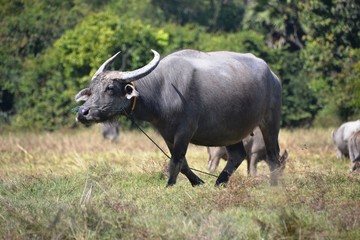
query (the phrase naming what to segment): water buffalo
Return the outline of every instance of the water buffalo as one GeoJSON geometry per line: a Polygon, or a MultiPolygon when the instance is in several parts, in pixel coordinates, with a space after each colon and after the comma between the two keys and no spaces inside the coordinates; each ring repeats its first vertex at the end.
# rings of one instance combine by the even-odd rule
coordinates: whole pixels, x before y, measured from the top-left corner
{"type": "Polygon", "coordinates": [[[136,70],[124,72],[106,70],[119,54],[119,52],[104,62],[93,76],[90,87],[82,90],[75,96],[75,101],[86,101],[78,109],[77,120],[83,123],[110,121],[121,114],[130,115],[135,119],[149,122],[154,126],[164,139],[171,153],[167,186],[174,185],[180,172],[186,176],[193,186],[204,183],[190,168],[186,159],[186,154],[189,143],[205,146],[226,146],[229,157],[226,165],[216,181],[216,185],[226,184],[229,178],[238,167],[246,156],[242,140],[253,131],[254,127],[259,126],[262,132],[267,151],[267,160],[270,170],[270,184],[277,184],[281,166],[278,141],[281,105],[281,82],[264,61],[251,54],[243,54],[225,51],[209,52],[202,52],[194,50],[182,50],[171,54],[160,60],[160,55],[153,50],[154,58],[146,65],[136,70]]]}
{"type": "MultiPolygon", "coordinates": [[[[261,161],[266,159],[266,150],[264,141],[262,135],[261,131],[258,127],[254,129],[253,133],[243,139],[243,143],[246,153],[247,167],[247,171],[249,175],[256,175],[257,169],[257,163],[261,161]]],[[[212,172],[218,167],[220,159],[227,160],[228,156],[225,147],[206,147],[209,155],[208,167],[210,172],[212,172]]],[[[281,162],[285,162],[289,154],[286,149],[281,157],[281,162]]]]}
{"type": "Polygon", "coordinates": [[[114,122],[107,122],[103,123],[102,128],[102,134],[104,139],[108,139],[113,143],[117,142],[119,138],[120,132],[120,127],[117,121],[112,121],[114,122]]]}
{"type": "MultiPolygon", "coordinates": [[[[210,172],[211,172],[215,171],[218,166],[221,159],[227,160],[228,156],[225,147],[207,147],[207,151],[209,156],[208,161],[208,168],[210,172]]],[[[245,148],[245,144],[243,140],[244,146],[245,148]]]]}
{"type": "Polygon", "coordinates": [[[352,121],[344,123],[337,129],[332,133],[332,139],[336,146],[336,150],[337,156],[339,159],[343,159],[345,157],[349,158],[348,141],[349,137],[354,133],[360,130],[360,120],[355,120],[357,121],[352,121]]]}
{"type": "Polygon", "coordinates": [[[350,159],[352,162],[352,169],[350,170],[355,171],[356,169],[360,169],[360,131],[357,131],[350,136],[348,142],[348,150],[350,159]]]}

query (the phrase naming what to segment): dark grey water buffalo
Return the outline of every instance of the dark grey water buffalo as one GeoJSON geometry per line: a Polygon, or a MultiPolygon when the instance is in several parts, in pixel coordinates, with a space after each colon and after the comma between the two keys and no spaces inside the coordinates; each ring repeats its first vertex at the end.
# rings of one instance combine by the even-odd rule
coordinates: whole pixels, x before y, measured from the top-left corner
{"type": "Polygon", "coordinates": [[[102,126],[102,134],[104,139],[109,139],[112,143],[118,142],[119,137],[120,133],[120,127],[117,121],[112,121],[114,122],[105,122],[102,126]]]}
{"type": "Polygon", "coordinates": [[[247,155],[241,140],[253,131],[254,127],[259,126],[262,132],[267,151],[267,162],[270,168],[271,183],[276,185],[281,164],[279,154],[278,138],[281,106],[281,85],[280,81],[264,61],[251,54],[244,54],[223,51],[213,52],[203,52],[192,50],[182,50],[169,55],[160,61],[160,56],[157,52],[152,50],[154,54],[153,60],[145,66],[137,70],[126,72],[106,70],[119,53],[106,60],[94,75],[90,87],[82,90],[75,97],[75,101],[86,101],[78,110],[77,119],[83,123],[110,121],[121,114],[130,115],[135,119],[148,121],[156,128],[166,142],[171,154],[169,173],[168,186],[175,185],[179,172],[183,173],[189,180],[193,186],[204,183],[190,168],[185,157],[189,143],[206,146],[226,146],[229,158],[225,167],[216,181],[216,185],[225,184],[247,155]]]}
{"type": "Polygon", "coordinates": [[[352,161],[352,169],[350,170],[355,171],[356,169],[360,169],[360,131],[357,131],[350,136],[348,142],[348,148],[350,160],[352,161]]]}
{"type": "Polygon", "coordinates": [[[360,131],[360,120],[355,120],[357,121],[352,121],[344,123],[337,129],[332,133],[332,138],[336,146],[336,149],[337,157],[341,159],[345,157],[349,158],[348,144],[348,140],[350,136],[354,133],[358,131],[360,131]]]}
{"type": "MultiPolygon", "coordinates": [[[[266,159],[266,149],[264,141],[262,135],[261,131],[258,127],[254,129],[253,134],[252,134],[243,139],[243,143],[246,153],[247,166],[247,170],[249,175],[256,175],[257,169],[257,163],[261,161],[266,159]]],[[[206,147],[209,155],[209,159],[208,163],[209,171],[212,172],[218,167],[220,159],[227,160],[228,156],[225,147],[206,147]]],[[[281,157],[281,162],[285,162],[288,156],[287,150],[286,149],[281,157]]]]}

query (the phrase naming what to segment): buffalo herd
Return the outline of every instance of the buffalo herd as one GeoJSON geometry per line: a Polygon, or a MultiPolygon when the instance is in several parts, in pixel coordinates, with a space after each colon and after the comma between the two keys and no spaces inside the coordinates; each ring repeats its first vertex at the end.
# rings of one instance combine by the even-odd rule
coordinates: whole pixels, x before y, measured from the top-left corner
{"type": "MultiPolygon", "coordinates": [[[[351,166],[350,170],[353,171],[360,169],[360,120],[343,123],[339,128],[338,128],[332,132],[331,137],[335,145],[335,149],[337,158],[342,159],[349,158],[351,161],[351,166]]],[[[256,175],[258,162],[265,160],[266,156],[266,151],[265,146],[260,129],[257,127],[250,135],[243,139],[243,143],[245,148],[246,153],[247,169],[248,175],[256,175]]],[[[208,155],[208,168],[209,172],[214,172],[217,168],[221,159],[226,161],[228,157],[225,147],[206,147],[208,155]]],[[[102,132],[104,139],[109,139],[113,142],[117,142],[119,138],[119,124],[112,123],[114,124],[103,124],[102,132]]],[[[281,161],[286,162],[288,155],[287,149],[281,156],[281,161]]]]}
{"type": "MultiPolygon", "coordinates": [[[[349,158],[351,161],[351,166],[350,170],[353,171],[360,169],[360,120],[344,122],[340,127],[334,130],[331,137],[335,145],[335,147],[337,158],[342,159],[349,158]]],[[[264,160],[266,156],[265,153],[266,149],[262,138],[261,131],[256,127],[252,134],[243,139],[243,141],[247,155],[246,157],[247,163],[248,174],[252,175],[256,175],[256,165],[259,161],[264,160]]],[[[227,153],[225,147],[207,147],[209,157],[208,164],[208,168],[211,172],[215,170],[219,164],[220,159],[227,160],[227,153]]],[[[284,163],[288,156],[287,150],[286,149],[281,157],[284,163]]]]}

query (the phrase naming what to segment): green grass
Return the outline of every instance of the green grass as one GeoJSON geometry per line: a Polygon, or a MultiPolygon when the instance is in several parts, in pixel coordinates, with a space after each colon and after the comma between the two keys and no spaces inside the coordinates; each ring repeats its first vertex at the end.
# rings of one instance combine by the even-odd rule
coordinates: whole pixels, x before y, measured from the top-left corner
{"type": "MultiPolygon", "coordinates": [[[[349,173],[350,160],[342,161],[336,159],[330,137],[330,130],[320,129],[281,131],[280,138],[280,148],[289,150],[289,159],[279,185],[275,187],[269,186],[268,168],[264,162],[260,163],[257,177],[246,177],[246,164],[243,163],[225,188],[214,187],[215,178],[206,175],[198,174],[207,184],[193,188],[185,177],[179,176],[177,184],[170,188],[166,188],[168,159],[143,135],[137,132],[122,132],[120,143],[112,144],[102,140],[98,125],[86,130],[36,134],[28,133],[8,133],[0,135],[0,239],[7,239],[360,239],[360,173],[349,173]]],[[[207,154],[205,148],[191,145],[187,155],[190,166],[205,171],[207,167],[207,154]]],[[[155,132],[148,132],[166,150],[165,144],[155,132]]],[[[221,162],[217,175],[225,162],[221,162]]]]}

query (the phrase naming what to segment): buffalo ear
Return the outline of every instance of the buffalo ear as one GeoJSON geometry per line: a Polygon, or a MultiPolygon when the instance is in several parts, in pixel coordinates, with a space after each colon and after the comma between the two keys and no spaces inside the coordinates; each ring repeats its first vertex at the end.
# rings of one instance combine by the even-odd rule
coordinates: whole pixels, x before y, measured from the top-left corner
{"type": "Polygon", "coordinates": [[[89,88],[86,88],[82,90],[77,93],[75,97],[75,101],[78,102],[83,101],[87,101],[89,97],[91,94],[91,92],[89,88]]]}
{"type": "Polygon", "coordinates": [[[137,91],[133,85],[129,84],[128,83],[125,87],[125,90],[127,99],[131,99],[131,98],[139,96],[139,92],[137,91]]]}

